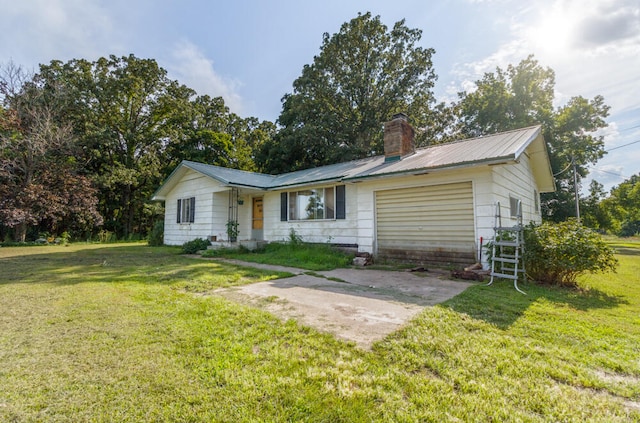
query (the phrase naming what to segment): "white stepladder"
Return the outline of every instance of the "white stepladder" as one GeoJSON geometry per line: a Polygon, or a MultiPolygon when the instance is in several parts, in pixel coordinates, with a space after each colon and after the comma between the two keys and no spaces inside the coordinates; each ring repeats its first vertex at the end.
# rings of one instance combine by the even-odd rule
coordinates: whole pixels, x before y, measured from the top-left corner
{"type": "Polygon", "coordinates": [[[494,224],[494,237],[492,245],[491,278],[487,286],[491,285],[495,278],[501,278],[513,280],[515,289],[519,292],[526,295],[527,294],[518,287],[518,280],[521,273],[524,280],[526,277],[524,262],[522,259],[524,247],[524,228],[522,222],[522,212],[521,201],[517,199],[516,216],[517,222],[515,226],[502,226],[500,202],[496,202],[496,210],[494,224]]]}

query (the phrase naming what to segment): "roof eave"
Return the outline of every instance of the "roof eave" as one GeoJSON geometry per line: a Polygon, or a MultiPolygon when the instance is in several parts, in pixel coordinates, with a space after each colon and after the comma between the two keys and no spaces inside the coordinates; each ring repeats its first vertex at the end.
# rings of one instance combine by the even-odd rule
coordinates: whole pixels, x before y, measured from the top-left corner
{"type": "Polygon", "coordinates": [[[540,125],[536,125],[536,129],[534,133],[524,142],[522,144],[516,151],[515,153],[515,157],[518,158],[524,153],[531,143],[535,141],[537,137],[541,136],[542,132],[542,128],[540,125]]]}
{"type": "Polygon", "coordinates": [[[166,195],[161,195],[161,192],[164,191],[167,186],[172,179],[184,166],[184,161],[179,164],[163,182],[160,186],[154,193],[151,198],[151,201],[163,201],[166,199],[166,195]]]}
{"type": "Polygon", "coordinates": [[[335,182],[341,182],[345,179],[342,177],[331,177],[333,178],[320,179],[304,182],[288,184],[281,184],[272,186],[266,189],[272,191],[293,188],[315,185],[330,183],[335,182]]]}
{"type": "Polygon", "coordinates": [[[270,187],[267,187],[255,185],[236,183],[230,182],[232,183],[229,183],[223,184],[230,187],[243,188],[254,189],[262,191],[266,191],[270,189],[270,187]]]}

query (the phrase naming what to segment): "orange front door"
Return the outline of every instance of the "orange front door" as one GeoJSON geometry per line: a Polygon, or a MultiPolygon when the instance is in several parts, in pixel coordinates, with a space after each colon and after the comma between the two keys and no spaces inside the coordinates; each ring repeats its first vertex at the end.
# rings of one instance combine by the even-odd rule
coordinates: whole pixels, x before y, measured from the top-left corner
{"type": "Polygon", "coordinates": [[[253,199],[252,216],[252,230],[263,230],[263,197],[257,197],[253,199]]]}

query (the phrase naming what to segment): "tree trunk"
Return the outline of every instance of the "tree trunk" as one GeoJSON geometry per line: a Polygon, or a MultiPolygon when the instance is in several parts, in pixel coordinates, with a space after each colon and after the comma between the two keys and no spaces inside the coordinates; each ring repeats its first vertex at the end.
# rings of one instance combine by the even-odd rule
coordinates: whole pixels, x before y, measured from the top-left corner
{"type": "Polygon", "coordinates": [[[131,185],[127,185],[125,189],[123,205],[124,232],[123,237],[126,238],[133,232],[134,223],[135,219],[135,206],[134,201],[135,189],[131,185]]]}
{"type": "Polygon", "coordinates": [[[27,226],[26,222],[25,222],[18,224],[15,228],[15,241],[20,242],[25,242],[26,238],[27,226]]]}

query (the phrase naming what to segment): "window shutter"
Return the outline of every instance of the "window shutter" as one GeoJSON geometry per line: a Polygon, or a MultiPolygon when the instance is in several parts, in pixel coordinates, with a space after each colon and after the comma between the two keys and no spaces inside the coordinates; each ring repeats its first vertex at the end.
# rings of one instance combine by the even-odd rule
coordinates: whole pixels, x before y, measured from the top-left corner
{"type": "Polygon", "coordinates": [[[189,222],[191,223],[195,222],[195,197],[191,197],[190,200],[190,211],[189,222]]]}
{"type": "Polygon", "coordinates": [[[280,220],[283,221],[287,221],[288,211],[288,203],[287,192],[282,192],[281,195],[281,213],[280,220]]]}
{"type": "Polygon", "coordinates": [[[176,223],[181,223],[181,209],[182,201],[183,200],[179,199],[177,201],[177,218],[176,223]]]}
{"type": "Polygon", "coordinates": [[[344,185],[336,186],[336,219],[346,219],[346,206],[345,187],[344,185]]]}

